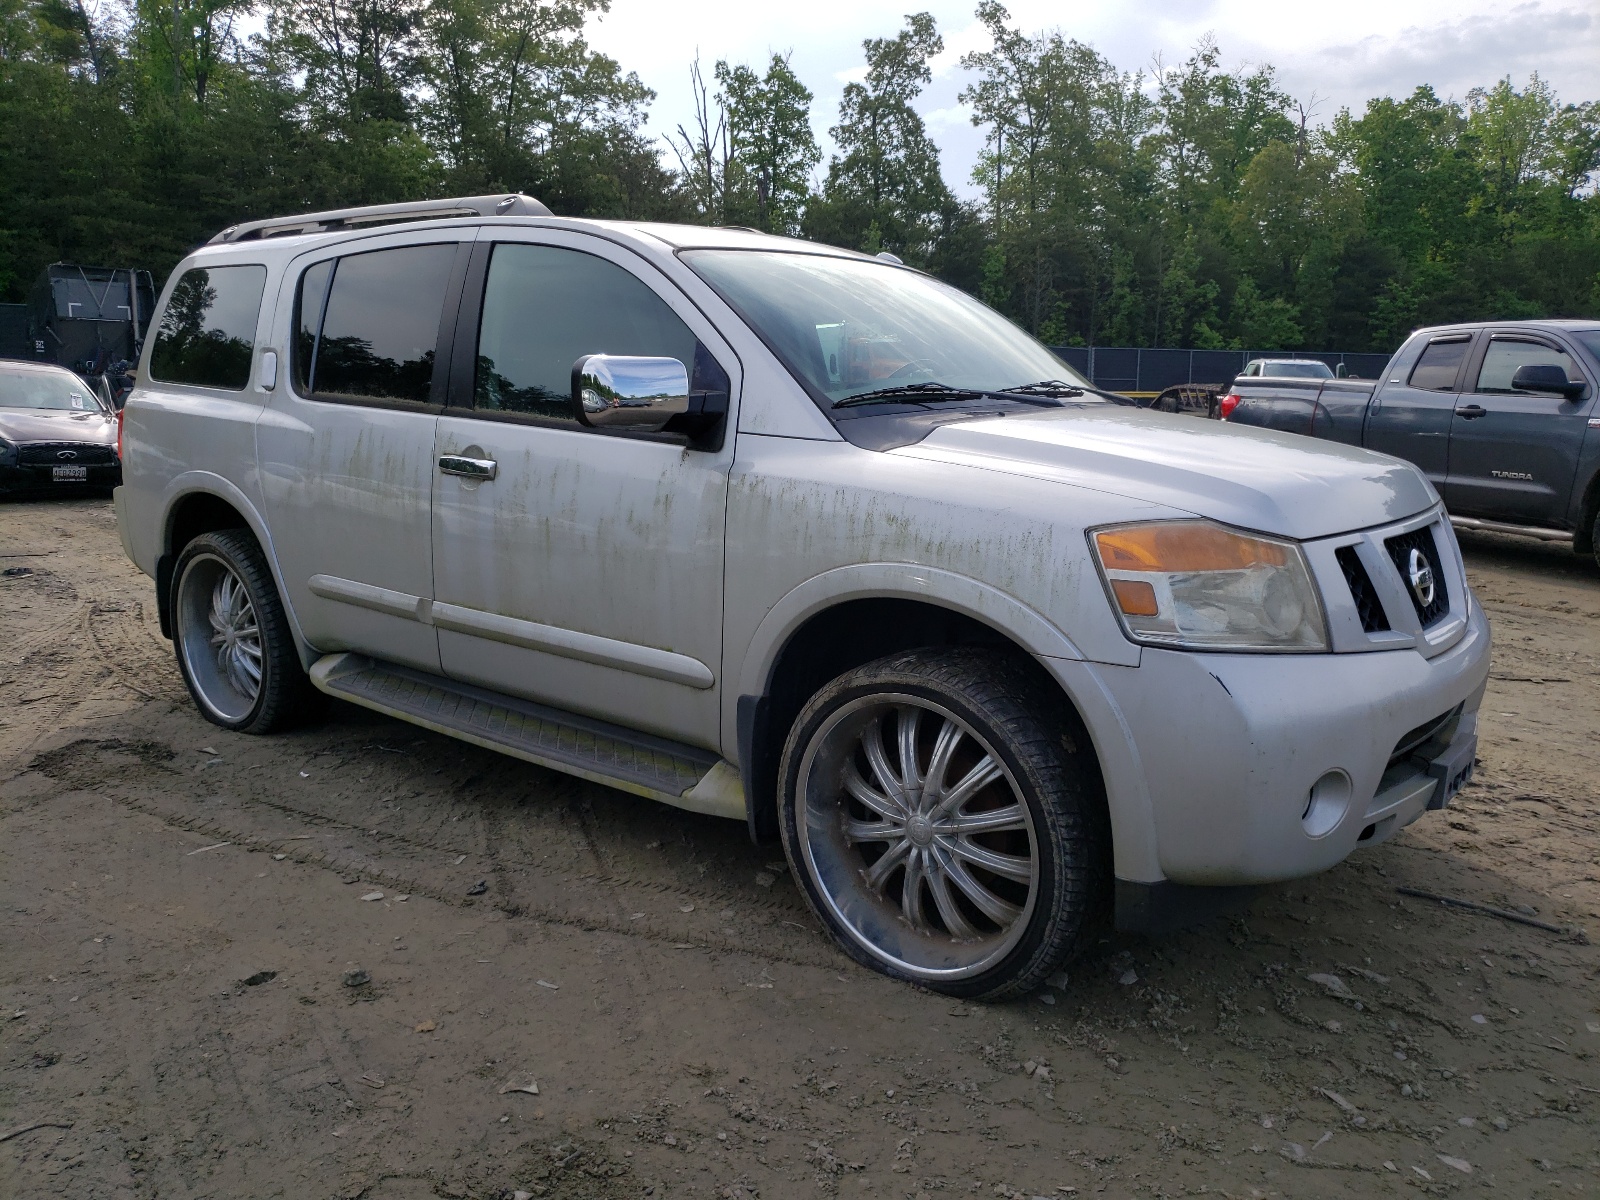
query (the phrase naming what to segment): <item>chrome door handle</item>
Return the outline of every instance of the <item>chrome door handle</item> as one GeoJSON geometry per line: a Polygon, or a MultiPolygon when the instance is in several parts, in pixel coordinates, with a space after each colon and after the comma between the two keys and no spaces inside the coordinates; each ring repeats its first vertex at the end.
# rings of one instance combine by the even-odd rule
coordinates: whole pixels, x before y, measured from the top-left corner
{"type": "Polygon", "coordinates": [[[459,455],[446,454],[439,457],[438,465],[441,472],[481,481],[493,481],[497,475],[497,463],[493,460],[471,458],[459,455]]]}

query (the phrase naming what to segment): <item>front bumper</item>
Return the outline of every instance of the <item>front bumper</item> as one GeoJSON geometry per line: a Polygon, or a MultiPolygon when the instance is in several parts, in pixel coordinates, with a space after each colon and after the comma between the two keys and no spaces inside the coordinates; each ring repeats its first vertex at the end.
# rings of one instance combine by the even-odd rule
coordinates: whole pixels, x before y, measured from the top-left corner
{"type": "MultiPolygon", "coordinates": [[[[1145,649],[1139,668],[1103,671],[1100,678],[1116,710],[1148,803],[1135,805],[1154,853],[1159,878],[1142,877],[1132,882],[1217,886],[1260,884],[1295,878],[1328,869],[1358,847],[1389,839],[1431,806],[1441,806],[1470,770],[1480,704],[1489,669],[1489,627],[1480,606],[1472,599],[1464,632],[1451,648],[1428,659],[1416,649],[1354,654],[1300,655],[1221,655],[1145,649]],[[1316,813],[1308,814],[1313,788],[1325,781],[1316,813]]],[[[1113,825],[1119,825],[1118,798],[1112,786],[1113,825]]]]}

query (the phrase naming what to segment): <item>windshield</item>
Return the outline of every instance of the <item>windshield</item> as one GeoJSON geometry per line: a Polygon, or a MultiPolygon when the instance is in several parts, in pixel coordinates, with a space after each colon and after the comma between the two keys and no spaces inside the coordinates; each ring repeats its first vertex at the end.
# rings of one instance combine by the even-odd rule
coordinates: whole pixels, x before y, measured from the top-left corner
{"type": "Polygon", "coordinates": [[[1037,341],[991,309],[954,288],[919,273],[885,263],[790,252],[705,250],[685,252],[683,258],[749,323],[816,399],[828,404],[881,389],[934,382],[958,389],[1004,390],[1054,380],[1078,386],[1089,385],[1037,341]]]}
{"type": "Polygon", "coordinates": [[[0,408],[67,411],[104,412],[103,407],[91,387],[76,376],[64,371],[21,370],[0,368],[0,408]]]}
{"type": "Polygon", "coordinates": [[[1600,360],[1600,329],[1577,330],[1574,335],[1596,358],[1600,360]]]}
{"type": "Polygon", "coordinates": [[[1318,361],[1294,361],[1290,362],[1274,362],[1266,364],[1263,369],[1262,375],[1283,378],[1333,378],[1333,372],[1324,364],[1318,361]]]}

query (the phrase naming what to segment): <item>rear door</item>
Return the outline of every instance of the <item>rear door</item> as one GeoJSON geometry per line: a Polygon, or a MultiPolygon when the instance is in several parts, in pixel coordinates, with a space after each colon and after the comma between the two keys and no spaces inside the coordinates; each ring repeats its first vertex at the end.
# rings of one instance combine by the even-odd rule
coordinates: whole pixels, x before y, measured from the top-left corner
{"type": "Polygon", "coordinates": [[[267,512],[285,585],[308,642],[325,652],[347,649],[436,672],[439,668],[437,636],[426,615],[432,594],[431,517],[435,430],[446,389],[445,371],[435,361],[445,352],[469,252],[456,236],[441,233],[434,242],[396,235],[343,244],[295,261],[284,284],[287,302],[294,305],[288,385],[278,387],[257,428],[257,447],[267,512]]]}
{"type": "Polygon", "coordinates": [[[1556,338],[1519,330],[1491,331],[1473,358],[1470,380],[1454,411],[1449,450],[1449,475],[1443,493],[1448,509],[1459,514],[1526,524],[1560,525],[1566,516],[1588,418],[1594,406],[1595,386],[1570,352],[1556,338]],[[1578,398],[1519,390],[1511,383],[1520,366],[1546,364],[1561,366],[1569,379],[1585,381],[1587,388],[1578,398]]]}
{"type": "Polygon", "coordinates": [[[1474,335],[1470,332],[1440,334],[1428,339],[1416,355],[1397,356],[1376,389],[1368,409],[1363,444],[1368,448],[1405,459],[1420,467],[1442,494],[1448,471],[1448,450],[1454,413],[1474,335]]]}

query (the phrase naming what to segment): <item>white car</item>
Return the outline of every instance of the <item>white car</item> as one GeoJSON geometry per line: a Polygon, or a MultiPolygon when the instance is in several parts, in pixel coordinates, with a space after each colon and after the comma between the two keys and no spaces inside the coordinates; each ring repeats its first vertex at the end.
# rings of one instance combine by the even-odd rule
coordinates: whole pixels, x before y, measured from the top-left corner
{"type": "Polygon", "coordinates": [[[1033,989],[1104,926],[1160,931],[1237,900],[1248,886],[1317,873],[1445,804],[1470,773],[1491,642],[1439,498],[1421,473],[1396,459],[1309,439],[1170,418],[1106,402],[1036,341],[967,295],[893,261],[746,231],[555,218],[528,197],[501,196],[314,214],[225,230],[174,270],[126,412],[118,519],[129,557],[155,580],[162,618],[197,706],[224,728],[263,734],[314,710],[311,688],[466,740],[686,809],[745,820],[755,838],[781,838],[803,894],[845,950],[870,967],[954,995],[989,999],[1033,989]]]}
{"type": "Polygon", "coordinates": [[[1321,379],[1335,378],[1335,372],[1320,360],[1296,359],[1255,359],[1250,361],[1240,373],[1241,377],[1321,379]]]}

